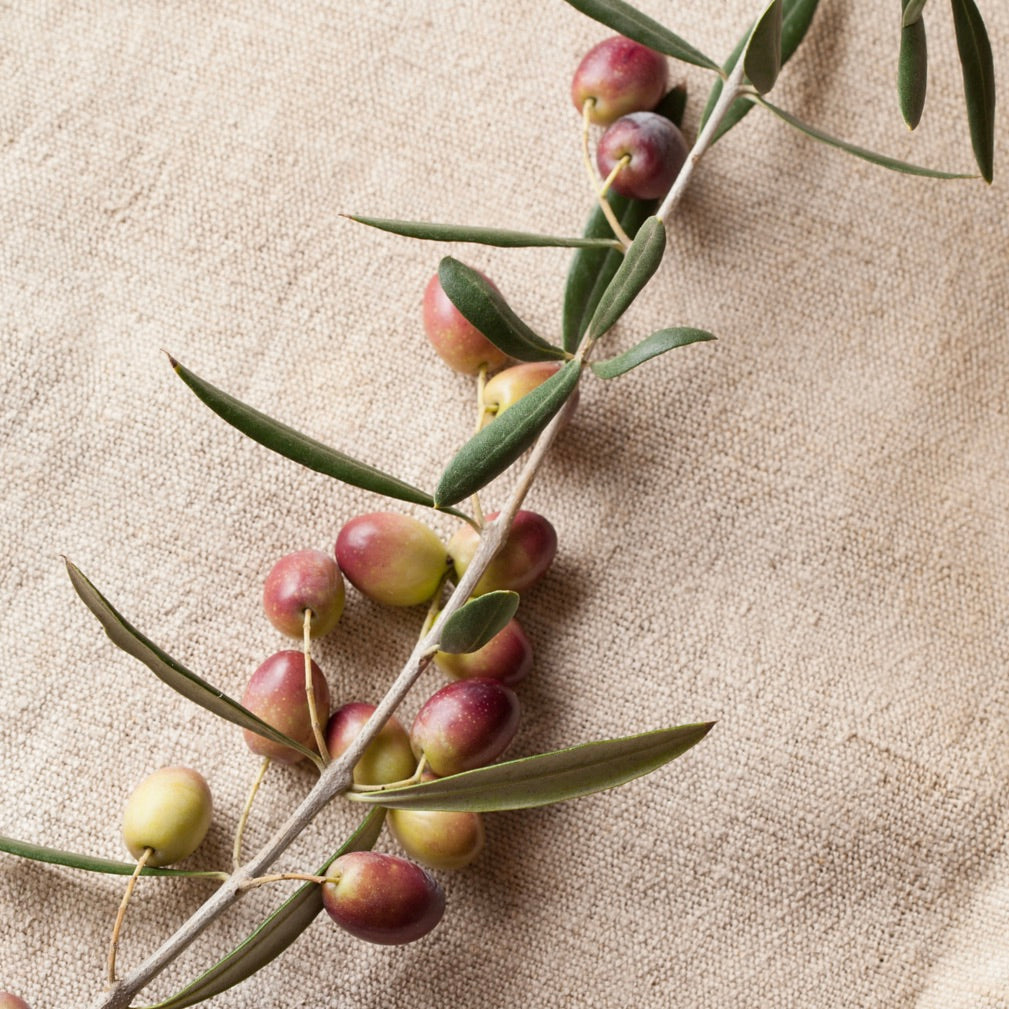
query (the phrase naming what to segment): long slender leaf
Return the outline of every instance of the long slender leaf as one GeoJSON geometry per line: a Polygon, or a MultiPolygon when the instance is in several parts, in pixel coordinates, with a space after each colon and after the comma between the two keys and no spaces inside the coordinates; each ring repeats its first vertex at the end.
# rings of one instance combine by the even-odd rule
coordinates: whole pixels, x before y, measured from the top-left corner
{"type": "MultiPolygon", "coordinates": [[[[910,129],[916,128],[920,120],[925,100],[927,83],[927,50],[924,20],[920,16],[909,24],[902,27],[898,61],[897,83],[899,104],[902,116],[910,129]]],[[[905,9],[911,0],[904,0],[905,9]]]]}
{"type": "MultiPolygon", "coordinates": [[[[314,883],[306,883],[272,914],[241,944],[188,986],[169,998],[147,1009],[183,1009],[211,998],[247,979],[282,953],[301,935],[323,908],[321,887],[314,883]]],[[[345,844],[318,868],[316,875],[324,875],[334,860],[347,852],[371,850],[381,831],[385,810],[378,808],[371,810],[345,844]]]]}
{"type": "Polygon", "coordinates": [[[902,26],[905,27],[920,19],[922,15],[926,0],[906,0],[903,10],[902,17],[902,26]]]}
{"type": "MultiPolygon", "coordinates": [[[[132,876],[136,869],[136,863],[117,861],[39,845],[0,835],[0,851],[32,860],[95,872],[132,876]]],[[[169,868],[145,867],[141,871],[141,875],[225,879],[227,874],[218,871],[184,870],[169,868]]]]}
{"type": "Polygon", "coordinates": [[[356,222],[397,235],[419,239],[480,244],[499,247],[542,247],[611,248],[620,247],[615,239],[580,237],[557,237],[504,229],[486,228],[473,226],[388,219],[354,215],[343,215],[356,222]]]}
{"type": "Polygon", "coordinates": [[[837,139],[810,125],[805,123],[786,111],[761,98],[756,100],[762,107],[766,108],[795,128],[826,144],[840,149],[870,162],[902,173],[935,178],[948,179],[971,178],[969,174],[943,172],[897,160],[837,139]]]}
{"type": "Polygon", "coordinates": [[[763,95],[771,90],[779,74],[782,62],[782,23],[783,19],[782,0],[772,0],[758,19],[751,33],[743,55],[746,76],[757,90],[763,95]]]}
{"type": "Polygon", "coordinates": [[[358,461],[309,437],[245,404],[207,382],[169,356],[173,368],[190,389],[216,414],[248,437],[277,453],[303,466],[346,483],[390,498],[433,507],[433,499],[429,494],[367,464],[358,461]]]}
{"type": "Polygon", "coordinates": [[[593,372],[603,379],[612,379],[622,375],[648,360],[669,350],[696,342],[715,340],[714,335],[704,330],[682,327],[675,327],[657,331],[627,351],[610,359],[596,362],[591,365],[593,372]]]}
{"type": "Polygon", "coordinates": [[[439,506],[454,504],[474,493],[503,471],[523,453],[575,390],[580,376],[581,362],[569,361],[552,376],[513,405],[470,439],[451,461],[442,476],[435,493],[439,506]]]}
{"type": "Polygon", "coordinates": [[[440,283],[448,298],[464,317],[497,347],[509,356],[522,361],[544,361],[564,359],[567,355],[562,349],[551,345],[540,337],[517,316],[496,288],[480,272],[447,255],[440,262],[438,272],[440,283]]]}
{"type": "Polygon", "coordinates": [[[601,297],[588,326],[587,337],[592,340],[598,339],[616,323],[647,283],[660,264],[666,245],[666,234],[664,224],[655,217],[650,217],[642,225],[612,279],[601,297]]]}
{"type": "Polygon", "coordinates": [[[490,766],[408,787],[364,793],[347,793],[354,800],[395,808],[484,812],[534,807],[559,802],[611,788],[648,773],[675,758],[704,738],[714,723],[709,722],[663,729],[632,736],[595,742],[490,766]]]}
{"type": "Polygon", "coordinates": [[[441,631],[440,650],[452,654],[468,653],[480,649],[505,627],[514,616],[519,604],[519,593],[501,590],[489,592],[468,601],[446,621],[441,631]]]}
{"type": "Polygon", "coordinates": [[[114,644],[143,663],[161,680],[188,699],[224,719],[295,750],[321,767],[321,759],[318,754],[280,732],[214,686],[192,673],[162,650],[126,620],[105,598],[74,564],[65,559],[68,574],[75,591],[99,621],[114,644]]]}
{"type": "Polygon", "coordinates": [[[991,46],[983,20],[973,0],[951,0],[959,57],[961,64],[972,146],[982,177],[990,184],[993,178],[995,92],[994,68],[991,46]]]}
{"type": "MultiPolygon", "coordinates": [[[[795,52],[807,32],[817,8],[819,0],[784,0],[783,5],[781,55],[781,66],[785,65],[795,52]]],[[[730,107],[715,133],[712,142],[716,141],[746,116],[752,107],[752,102],[739,98],[730,107]]],[[[722,88],[722,80],[716,80],[709,94],[697,132],[703,129],[716,104],[722,88]]],[[[734,67],[750,36],[752,28],[740,38],[723,67],[726,74],[734,67]]]]}

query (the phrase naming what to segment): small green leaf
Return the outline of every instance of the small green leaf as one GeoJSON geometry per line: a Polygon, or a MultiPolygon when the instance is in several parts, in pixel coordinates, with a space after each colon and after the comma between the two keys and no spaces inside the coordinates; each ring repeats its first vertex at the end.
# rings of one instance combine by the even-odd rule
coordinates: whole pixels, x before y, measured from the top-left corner
{"type": "MultiPolygon", "coordinates": [[[[136,862],[125,862],[96,857],[38,845],[0,835],[0,851],[21,857],[37,861],[90,871],[131,876],[136,871],[136,862]]],[[[145,867],[141,871],[142,875],[200,878],[227,879],[227,874],[216,871],[200,871],[145,867]]]]}
{"type": "Polygon", "coordinates": [[[484,812],[535,807],[567,800],[614,787],[648,773],[677,757],[704,738],[714,723],[708,722],[653,731],[627,737],[596,742],[498,764],[412,786],[364,793],[349,792],[348,797],[361,802],[379,804],[391,808],[484,812]]]}
{"type": "Polygon", "coordinates": [[[143,663],[160,679],[188,699],[226,720],[291,748],[312,760],[321,770],[322,764],[320,756],[277,730],[218,689],[186,669],[131,625],[100,593],[75,565],[65,559],[67,570],[74,589],[85,604],[97,618],[114,644],[143,663]]]}
{"type": "Polygon", "coordinates": [[[772,0],[758,19],[751,33],[743,55],[746,76],[761,95],[771,90],[780,71],[782,60],[782,23],[783,19],[782,0],[772,0]]]}
{"type": "Polygon", "coordinates": [[[944,179],[971,178],[968,174],[943,172],[900,161],[837,139],[803,122],[784,110],[775,106],[765,99],[756,99],[762,107],[772,112],[793,127],[826,144],[843,150],[853,155],[886,168],[907,174],[944,179]]]}
{"type": "MultiPolygon", "coordinates": [[[[570,352],[576,351],[599,301],[624,258],[623,252],[586,249],[577,251],[573,258],[566,282],[563,315],[564,348],[570,352]]],[[[641,225],[656,209],[658,201],[639,201],[611,192],[608,197],[609,203],[625,232],[633,239],[641,225]]],[[[585,231],[585,235],[613,235],[608,222],[597,203],[591,213],[585,231]]]]}
{"type": "Polygon", "coordinates": [[[576,237],[557,237],[509,230],[450,224],[419,222],[352,215],[343,215],[356,222],[381,230],[406,237],[428,240],[469,243],[500,247],[564,247],[587,248],[619,248],[619,243],[615,239],[576,237]]]}
{"type": "Polygon", "coordinates": [[[489,592],[468,601],[447,620],[442,629],[439,650],[453,654],[469,653],[480,649],[504,628],[514,616],[519,604],[519,593],[501,590],[489,592]]]}
{"type": "Polygon", "coordinates": [[[902,28],[898,60],[897,88],[901,113],[908,127],[913,130],[919,124],[925,100],[927,81],[927,52],[925,28],[922,17],[918,18],[902,28]]]}
{"type": "Polygon", "coordinates": [[[242,433],[275,452],[303,466],[346,483],[390,498],[433,507],[433,499],[429,494],[367,464],[358,461],[307,436],[243,403],[207,382],[169,356],[173,368],[190,389],[215,413],[242,433]]]}
{"type": "Polygon", "coordinates": [[[905,27],[921,19],[926,0],[904,0],[904,4],[902,18],[902,26],[905,27]]]}
{"type": "Polygon", "coordinates": [[[674,33],[623,0],[566,0],[570,5],[582,13],[621,34],[666,55],[681,61],[715,71],[719,69],[716,63],[674,33]]]}
{"type": "MultiPolygon", "coordinates": [[[[783,8],[781,65],[785,65],[795,52],[803,39],[813,19],[819,0],[784,0],[783,8]]],[[[712,142],[716,141],[746,116],[753,104],[745,99],[738,99],[732,105],[715,132],[712,142]]],[[[708,97],[698,129],[699,134],[710,116],[721,92],[722,80],[716,80],[708,97]]],[[[734,67],[750,36],[751,29],[740,38],[723,67],[726,74],[734,67]]]]}
{"type": "Polygon", "coordinates": [[[517,316],[494,286],[480,272],[447,255],[440,261],[438,273],[441,286],[452,303],[469,322],[497,347],[511,357],[525,362],[563,359],[567,356],[563,350],[548,343],[540,337],[517,316]]]}
{"type": "Polygon", "coordinates": [[[973,0],[951,0],[955,31],[962,72],[972,146],[982,177],[990,184],[993,178],[995,87],[992,51],[983,20],[973,0]]]}
{"type": "Polygon", "coordinates": [[[603,379],[611,379],[622,375],[648,360],[669,350],[696,342],[715,340],[714,335],[704,330],[681,327],[675,327],[657,331],[624,353],[609,359],[591,364],[593,372],[603,379]]]}
{"type": "Polygon", "coordinates": [[[598,339],[616,323],[647,283],[659,266],[665,250],[666,234],[664,224],[654,216],[648,218],[642,225],[615,274],[601,297],[589,324],[587,336],[591,340],[598,339]]]}
{"type": "MultiPolygon", "coordinates": [[[[321,887],[314,883],[306,883],[272,914],[241,944],[188,986],[169,998],[147,1009],[183,1009],[211,998],[247,979],[282,953],[301,935],[323,908],[321,887]]],[[[347,852],[372,850],[381,831],[385,812],[381,807],[370,811],[347,842],[319,867],[315,875],[324,875],[334,860],[347,852]]]]}
{"type": "Polygon", "coordinates": [[[580,377],[581,363],[571,360],[539,386],[527,394],[470,439],[451,461],[442,476],[435,493],[439,506],[457,503],[477,491],[502,472],[524,452],[572,394],[580,377]]]}

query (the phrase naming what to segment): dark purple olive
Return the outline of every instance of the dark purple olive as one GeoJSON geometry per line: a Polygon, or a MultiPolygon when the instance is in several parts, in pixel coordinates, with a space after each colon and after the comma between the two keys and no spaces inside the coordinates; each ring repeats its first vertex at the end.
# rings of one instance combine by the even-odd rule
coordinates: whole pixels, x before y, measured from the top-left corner
{"type": "Polygon", "coordinates": [[[343,579],[336,561],[326,553],[316,550],[302,550],[283,556],[272,568],[264,582],[263,601],[264,611],[271,624],[282,633],[295,638],[302,638],[305,610],[311,610],[310,636],[317,637],[325,635],[335,627],[343,613],[345,594],[343,579]]]}

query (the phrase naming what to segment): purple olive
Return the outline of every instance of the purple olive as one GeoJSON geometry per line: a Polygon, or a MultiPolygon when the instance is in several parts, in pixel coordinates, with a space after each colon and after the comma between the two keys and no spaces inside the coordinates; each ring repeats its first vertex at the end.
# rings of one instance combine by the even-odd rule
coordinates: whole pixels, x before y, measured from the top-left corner
{"type": "Polygon", "coordinates": [[[330,917],[341,927],[356,937],[369,942],[388,945],[401,944],[416,940],[430,932],[442,918],[445,905],[444,893],[438,883],[418,865],[401,858],[376,852],[352,852],[337,858],[328,872],[340,881],[321,885],[323,904],[330,917]]]}
{"type": "MultiPolygon", "coordinates": [[[[242,698],[243,705],[274,728],[312,750],[316,749],[306,692],[304,654],[295,650],[284,650],[273,655],[258,667],[250,679],[242,698]]],[[[245,741],[252,752],[280,763],[293,764],[301,760],[303,755],[292,749],[248,730],[244,730],[245,741]]],[[[315,704],[320,723],[324,725],[329,713],[330,700],[328,684],[316,663],[312,661],[312,679],[315,704]]]]}
{"type": "Polygon", "coordinates": [[[343,579],[336,561],[324,552],[316,550],[302,550],[284,556],[273,566],[264,583],[263,600],[264,611],[271,624],[282,633],[295,638],[302,638],[305,610],[311,610],[310,636],[317,637],[325,635],[335,627],[343,613],[345,594],[343,579]]]}
{"type": "Polygon", "coordinates": [[[358,516],[343,525],[336,542],[335,555],[341,569],[354,586],[374,601],[391,606],[411,606],[426,602],[436,593],[447,567],[448,560],[445,547],[433,530],[417,519],[397,513],[380,512],[358,516]]]}
{"type": "Polygon", "coordinates": [[[411,742],[416,755],[426,757],[428,767],[439,777],[455,774],[491,763],[504,752],[517,731],[520,714],[518,698],[512,690],[496,679],[467,679],[453,682],[443,687],[428,699],[417,714],[411,730],[411,742]]]}
{"type": "MultiPolygon", "coordinates": [[[[407,731],[395,716],[391,716],[366,748],[353,769],[354,783],[368,785],[388,784],[408,778],[417,767],[407,731]]],[[[375,705],[359,702],[350,702],[338,708],[330,718],[326,731],[326,741],[330,756],[334,759],[343,754],[357,736],[375,710],[375,705]]]]}
{"type": "Polygon", "coordinates": [[[492,343],[462,315],[445,292],[436,273],[427,284],[423,298],[423,323],[426,334],[434,349],[450,368],[460,373],[477,375],[483,366],[492,371],[504,365],[510,358],[492,343]]]}
{"type": "Polygon", "coordinates": [[[665,195],[675,180],[687,157],[688,147],[680,130],[669,119],[651,112],[637,112],[620,118],[609,127],[600,139],[597,149],[597,163],[603,178],[607,177],[617,163],[626,155],[630,160],[618,173],[611,184],[613,189],[623,195],[641,200],[656,199],[665,195]]]}
{"type": "Polygon", "coordinates": [[[664,95],[668,73],[667,61],[664,56],[621,35],[602,40],[583,57],[574,75],[571,90],[573,104],[581,112],[587,99],[591,100],[590,121],[598,125],[608,125],[623,115],[636,111],[653,109],[664,95]]]}
{"type": "MultiPolygon", "coordinates": [[[[493,559],[471,594],[478,595],[495,590],[508,590],[521,592],[535,584],[546,573],[557,551],[557,534],[550,522],[535,512],[520,510],[516,515],[503,547],[493,559]]],[[[471,525],[465,524],[459,528],[449,541],[447,549],[453,562],[457,578],[463,576],[479,546],[479,536],[471,525]]],[[[497,513],[488,515],[488,520],[496,519],[497,513]]]]}
{"type": "Polygon", "coordinates": [[[434,662],[445,674],[456,679],[489,678],[498,680],[509,686],[513,686],[524,678],[532,668],[533,654],[531,643],[516,619],[512,619],[506,626],[485,645],[476,651],[468,653],[448,653],[439,651],[435,656],[434,662]]]}

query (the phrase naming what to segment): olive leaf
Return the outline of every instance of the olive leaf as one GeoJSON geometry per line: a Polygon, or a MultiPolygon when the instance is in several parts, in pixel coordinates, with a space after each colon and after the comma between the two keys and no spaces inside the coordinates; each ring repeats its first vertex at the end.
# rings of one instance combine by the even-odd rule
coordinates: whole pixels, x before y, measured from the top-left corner
{"type": "Polygon", "coordinates": [[[538,247],[619,248],[619,242],[612,238],[574,237],[556,237],[510,230],[440,223],[419,222],[352,215],[342,215],[353,221],[384,231],[406,237],[450,242],[473,243],[499,247],[538,247]]]}
{"type": "Polygon", "coordinates": [[[441,651],[454,654],[470,653],[482,648],[509,623],[516,613],[519,603],[519,594],[511,591],[492,591],[470,600],[448,618],[442,628],[439,646],[441,651]]]}
{"type": "Polygon", "coordinates": [[[68,575],[77,594],[96,617],[114,644],[143,663],[160,679],[188,699],[224,719],[288,747],[309,758],[321,769],[323,765],[319,755],[276,729],[215,687],[188,670],[162,650],[127,621],[105,598],[74,564],[65,559],[68,575]]]}
{"type": "Polygon", "coordinates": [[[902,17],[902,26],[906,27],[921,18],[926,0],[905,0],[902,17]]]}
{"type": "MultiPolygon", "coordinates": [[[[0,835],[0,851],[32,860],[95,872],[130,876],[136,872],[136,862],[126,862],[97,857],[35,844],[0,835]]],[[[198,878],[208,878],[223,880],[227,878],[226,873],[216,871],[188,870],[149,867],[145,866],[141,871],[141,875],[198,878]]]]}
{"type": "Polygon", "coordinates": [[[677,84],[672,87],[653,109],[654,113],[662,116],[670,121],[680,129],[683,124],[683,118],[686,110],[687,90],[685,84],[677,84]]]}
{"type": "Polygon", "coordinates": [[[674,327],[657,331],[627,351],[610,359],[593,363],[591,367],[594,373],[604,379],[612,379],[622,375],[648,360],[675,348],[685,346],[695,342],[715,340],[715,336],[709,332],[699,329],[683,327],[674,327]]]}
{"type": "Polygon", "coordinates": [[[540,337],[517,316],[494,286],[480,272],[447,255],[441,260],[438,270],[439,281],[448,298],[464,317],[492,343],[510,357],[523,361],[544,361],[563,359],[568,356],[562,349],[551,345],[540,337]]]}
{"type": "Polygon", "coordinates": [[[595,340],[607,332],[618,320],[638,295],[658,268],[665,250],[666,234],[663,222],[654,216],[648,218],[642,225],[613,277],[603,293],[589,323],[587,334],[588,339],[595,340]]]}
{"type": "Polygon", "coordinates": [[[753,27],[743,55],[745,75],[761,95],[771,90],[780,71],[782,60],[782,0],[771,0],[753,27]]]}
{"type": "MultiPolygon", "coordinates": [[[[189,985],[171,997],[146,1009],[183,1009],[211,998],[247,979],[282,953],[301,935],[323,908],[321,887],[314,883],[305,883],[237,947],[189,985]]],[[[324,875],[334,860],[347,852],[371,850],[376,842],[381,831],[385,813],[385,809],[378,808],[370,811],[347,841],[317,869],[316,875],[324,875]]]]}
{"type": "MultiPolygon", "coordinates": [[[[909,128],[913,130],[919,123],[923,109],[926,94],[927,80],[927,50],[924,20],[920,17],[902,27],[898,59],[897,87],[901,114],[909,128]]],[[[905,11],[911,0],[904,0],[905,11]]]]}
{"type": "Polygon", "coordinates": [[[573,393],[580,377],[581,365],[580,361],[569,361],[547,380],[520,399],[470,439],[449,463],[440,480],[435,492],[436,507],[452,505],[476,492],[502,472],[526,450],[573,393]]]}
{"type": "Polygon", "coordinates": [[[665,27],[623,0],[565,0],[575,9],[621,34],[666,55],[681,61],[715,71],[719,70],[717,64],[694,47],[665,27]]]}
{"type": "Polygon", "coordinates": [[[992,51],[983,20],[973,0],[951,0],[955,32],[963,79],[971,139],[976,161],[983,178],[990,184],[993,178],[995,87],[992,51]]]}
{"type": "MultiPolygon", "coordinates": [[[[172,367],[189,388],[215,413],[242,433],[275,452],[303,466],[351,485],[394,499],[434,507],[433,498],[427,493],[374,467],[356,460],[258,411],[205,381],[169,355],[172,367]]],[[[457,517],[466,518],[461,513],[453,512],[457,517]]]]}
{"type": "Polygon", "coordinates": [[[758,104],[772,112],[791,126],[826,144],[843,150],[855,156],[889,169],[907,174],[944,179],[957,179],[973,177],[968,174],[943,172],[894,159],[840,140],[800,120],[791,114],[762,98],[755,98],[758,104]]]}
{"type": "MultiPolygon", "coordinates": [[[[817,8],[819,0],[783,0],[781,43],[781,66],[785,65],[797,49],[807,32],[817,8]]],[[[752,107],[752,103],[744,99],[737,99],[731,106],[712,137],[712,144],[745,117],[752,107]]],[[[716,80],[709,94],[698,128],[700,133],[709,118],[721,93],[722,81],[716,80]]],[[[750,37],[749,29],[739,40],[722,69],[727,73],[734,67],[750,37]]]]}
{"type": "Polygon", "coordinates": [[[648,773],[679,756],[705,737],[715,723],[708,722],[667,728],[621,738],[604,740],[493,765],[415,785],[377,791],[347,793],[347,797],[360,802],[378,804],[390,808],[484,812],[535,807],[567,800],[611,788],[648,773]]]}

